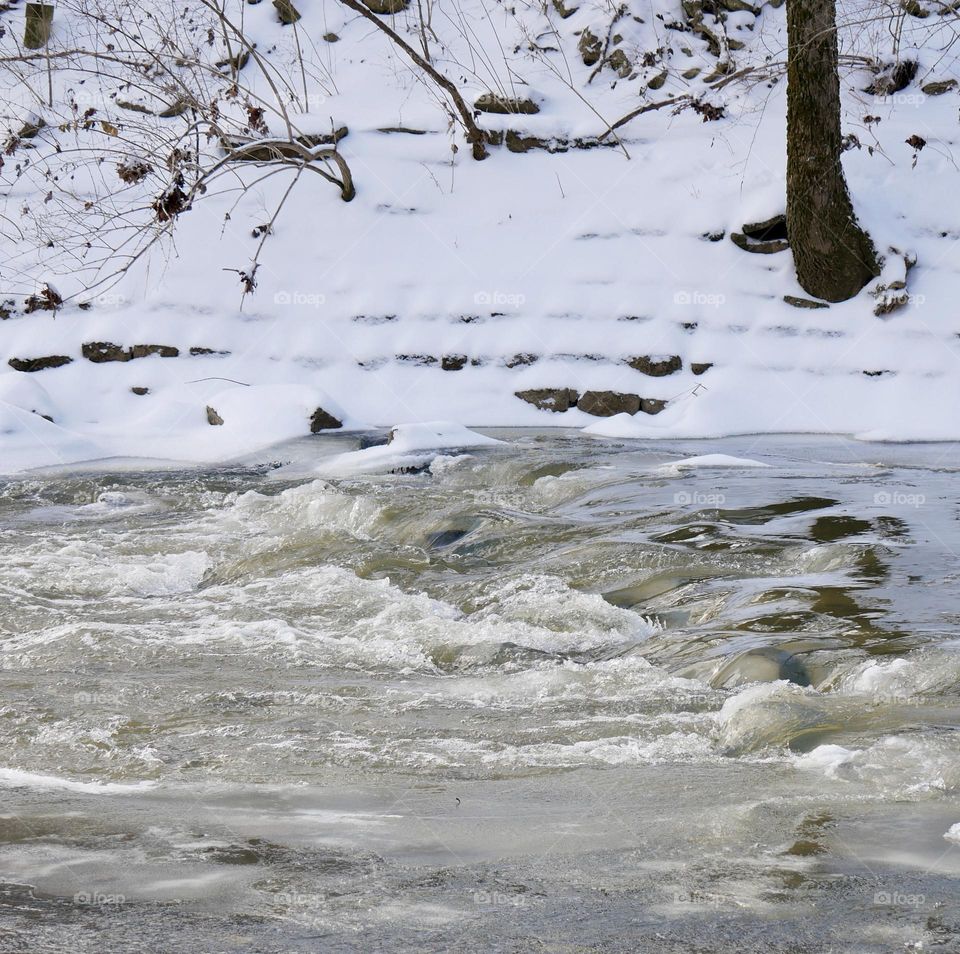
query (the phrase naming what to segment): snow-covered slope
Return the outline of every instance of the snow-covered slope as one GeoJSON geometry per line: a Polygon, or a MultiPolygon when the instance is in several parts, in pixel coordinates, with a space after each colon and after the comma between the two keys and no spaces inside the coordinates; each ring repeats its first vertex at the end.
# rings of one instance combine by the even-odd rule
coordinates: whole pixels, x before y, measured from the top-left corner
{"type": "MultiPolygon", "coordinates": [[[[166,15],[147,3],[74,0],[58,4],[51,44],[40,56],[4,68],[5,119],[13,135],[38,115],[47,125],[9,145],[1,174],[4,223],[0,283],[10,316],[0,323],[0,468],[5,469],[114,453],[214,460],[309,431],[317,408],[349,427],[450,419],[469,425],[572,425],[615,436],[704,436],[757,431],[842,432],[883,439],[956,439],[960,318],[956,314],[960,209],[957,163],[956,14],[882,18],[867,0],[841,3],[847,175],[858,213],[887,261],[884,275],[850,303],[802,309],[783,300],[801,296],[789,252],[749,254],[730,241],[730,233],[783,211],[785,150],[784,8],[710,12],[749,4],[629,0],[619,17],[607,1],[423,3],[430,20],[422,31],[418,5],[382,19],[451,80],[469,105],[486,93],[533,101],[537,114],[475,114],[483,130],[512,134],[481,163],[472,158],[448,97],[377,27],[334,0],[299,0],[300,22],[284,26],[271,3],[225,3],[231,22],[255,49],[230,92],[231,68],[213,66],[239,50],[203,0],[186,0],[166,15]],[[251,136],[321,133],[348,127],[338,146],[357,187],[353,202],[310,170],[234,162],[172,223],[158,224],[151,204],[171,183],[170,144],[209,115],[208,106],[163,119],[152,115],[181,96],[163,50],[194,50],[199,60],[178,82],[251,136]],[[515,393],[558,388],[560,395],[531,397],[555,408],[593,391],[627,396],[598,402],[612,417],[538,408],[515,393]],[[894,34],[900,61],[917,60],[917,76],[892,95],[863,92],[884,81],[894,60],[894,34]],[[906,279],[909,302],[878,317],[875,286],[906,279]],[[48,283],[65,302],[54,311],[23,304],[48,283]],[[109,277],[154,234],[134,227],[151,221],[162,233],[125,273],[109,277]],[[115,168],[139,158],[150,168],[140,182],[121,183],[115,168]],[[53,356],[72,359],[42,370],[14,370],[8,363],[53,356]],[[135,82],[120,54],[156,60],[135,82]],[[611,124],[644,104],[656,105],[595,145],[611,124]],[[592,36],[600,43],[600,61],[584,64],[592,36]],[[243,277],[255,273],[256,288],[244,295],[243,277]],[[111,35],[99,17],[125,29],[111,35]]],[[[21,56],[22,2],[3,13],[2,56],[21,56]]],[[[193,166],[218,162],[220,142],[197,134],[193,166]]]]}

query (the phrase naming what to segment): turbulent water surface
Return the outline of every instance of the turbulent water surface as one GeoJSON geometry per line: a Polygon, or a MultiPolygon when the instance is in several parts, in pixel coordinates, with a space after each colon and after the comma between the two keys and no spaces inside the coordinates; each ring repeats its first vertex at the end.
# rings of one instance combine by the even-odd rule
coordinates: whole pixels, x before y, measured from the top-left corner
{"type": "Polygon", "coordinates": [[[957,447],[878,446],[835,439],[743,438],[711,442],[621,443],[558,433],[496,432],[504,444],[319,480],[310,468],[358,445],[350,435],[293,443],[245,465],[216,471],[104,465],[6,478],[0,491],[0,951],[220,952],[261,951],[960,951],[960,775],[960,584],[957,447]]]}

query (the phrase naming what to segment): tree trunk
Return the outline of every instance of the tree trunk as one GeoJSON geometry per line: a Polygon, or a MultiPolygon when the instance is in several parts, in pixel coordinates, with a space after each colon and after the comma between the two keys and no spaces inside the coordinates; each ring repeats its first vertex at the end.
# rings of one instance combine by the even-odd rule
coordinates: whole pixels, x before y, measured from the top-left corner
{"type": "Polygon", "coordinates": [[[843,301],[856,295],[870,279],[879,273],[875,249],[868,235],[858,226],[841,166],[841,113],[835,0],[787,0],[788,37],[787,194],[787,229],[800,285],[810,294],[831,302],[843,301]]]}

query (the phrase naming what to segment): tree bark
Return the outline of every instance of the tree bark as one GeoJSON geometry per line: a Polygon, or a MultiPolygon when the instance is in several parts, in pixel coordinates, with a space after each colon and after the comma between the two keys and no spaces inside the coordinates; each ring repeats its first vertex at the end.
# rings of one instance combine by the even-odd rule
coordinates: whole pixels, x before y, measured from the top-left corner
{"type": "Polygon", "coordinates": [[[841,111],[835,0],[787,0],[788,39],[787,180],[787,229],[800,285],[810,294],[833,303],[855,296],[879,271],[873,242],[857,223],[842,167],[841,111]]]}

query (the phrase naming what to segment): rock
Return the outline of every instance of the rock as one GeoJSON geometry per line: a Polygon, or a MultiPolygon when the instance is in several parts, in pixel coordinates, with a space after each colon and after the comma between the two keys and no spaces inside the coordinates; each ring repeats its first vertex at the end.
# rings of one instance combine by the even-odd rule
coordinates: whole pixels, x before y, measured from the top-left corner
{"type": "Polygon", "coordinates": [[[72,362],[73,358],[63,355],[52,355],[42,357],[22,359],[18,358],[10,358],[7,364],[16,371],[25,372],[35,372],[51,368],[55,368],[63,366],[72,362]]]}
{"type": "Polygon", "coordinates": [[[691,363],[690,367],[693,374],[697,376],[701,375],[713,367],[713,362],[705,362],[703,363],[691,363]]]}
{"type": "Polygon", "coordinates": [[[640,356],[629,359],[627,363],[630,367],[647,375],[657,377],[667,376],[682,369],[682,361],[679,356],[673,355],[659,360],[649,356],[640,356]]]}
{"type": "Polygon", "coordinates": [[[518,353],[505,361],[505,366],[510,369],[520,366],[526,366],[534,364],[538,360],[538,356],[531,353],[518,353]]]}
{"type": "Polygon", "coordinates": [[[622,49],[617,49],[612,52],[607,59],[608,65],[617,72],[620,77],[625,79],[629,76],[632,70],[632,65],[626,53],[622,49]]]}
{"type": "Polygon", "coordinates": [[[225,356],[230,354],[230,351],[224,350],[217,350],[206,347],[198,346],[194,346],[189,349],[189,354],[192,356],[199,356],[212,355],[225,356]]]}
{"type": "Polygon", "coordinates": [[[658,414],[666,408],[668,402],[665,400],[642,398],[640,404],[640,410],[644,413],[652,415],[658,414]]]}
{"type": "Polygon", "coordinates": [[[742,233],[750,239],[763,241],[780,240],[788,240],[785,214],[781,213],[766,220],[754,223],[747,223],[742,226],[742,233]]]}
{"type": "Polygon", "coordinates": [[[650,90],[656,91],[662,88],[665,84],[668,78],[668,72],[664,70],[652,78],[647,85],[650,90]]]}
{"type": "Polygon", "coordinates": [[[750,240],[745,234],[733,232],[730,237],[733,242],[740,248],[747,252],[763,254],[773,254],[788,250],[790,246],[786,240],[759,241],[750,240]]]}
{"type": "Polygon", "coordinates": [[[896,291],[892,294],[885,290],[879,298],[874,310],[874,315],[878,317],[882,317],[901,309],[909,304],[910,298],[909,294],[905,291],[896,291]]]}
{"type": "Polygon", "coordinates": [[[339,42],[340,38],[337,34],[332,32],[328,32],[323,35],[323,41],[330,43],[334,43],[339,42]]]}
{"type": "Polygon", "coordinates": [[[385,434],[377,434],[363,435],[359,438],[358,449],[362,450],[376,446],[382,446],[388,444],[390,440],[390,433],[385,434]]]}
{"type": "Polygon", "coordinates": [[[577,11],[578,6],[567,6],[564,0],[552,0],[554,8],[562,19],[566,19],[572,15],[577,11]]]}
{"type": "Polygon", "coordinates": [[[157,354],[163,357],[178,357],[179,349],[173,346],[148,344],[136,345],[126,349],[119,345],[109,342],[90,342],[82,344],[82,355],[93,363],[124,362],[157,354]]]}
{"type": "Polygon", "coordinates": [[[310,417],[310,433],[315,434],[324,430],[339,429],[343,427],[343,422],[319,406],[310,417]]]}
{"type": "Polygon", "coordinates": [[[116,361],[125,362],[131,359],[131,353],[119,345],[108,342],[91,342],[82,344],[82,355],[91,362],[100,363],[116,361]]]}
{"type": "Polygon", "coordinates": [[[225,423],[223,419],[215,409],[210,406],[206,406],[206,415],[208,424],[214,426],[221,426],[225,423]]]}
{"type": "Polygon", "coordinates": [[[130,358],[133,359],[141,358],[156,354],[164,358],[175,357],[179,356],[179,349],[173,346],[157,345],[153,344],[133,345],[130,350],[130,358]]]}
{"type": "Polygon", "coordinates": [[[441,368],[445,371],[456,371],[461,370],[466,364],[469,358],[465,355],[444,355],[441,359],[441,368]]]}
{"type": "Polygon", "coordinates": [[[937,96],[942,95],[952,90],[957,88],[959,82],[955,79],[928,83],[921,87],[922,93],[929,96],[937,96]]]}
{"type": "MultiPolygon", "coordinates": [[[[285,25],[291,25],[297,22],[302,16],[290,0],[273,0],[273,5],[277,11],[278,17],[281,23],[285,25]]],[[[367,4],[376,12],[374,3],[367,4]]]]}
{"type": "Polygon", "coordinates": [[[39,49],[45,46],[50,39],[54,14],[54,5],[50,3],[28,2],[25,9],[25,28],[23,44],[26,49],[39,49]]]}
{"type": "Polygon", "coordinates": [[[408,363],[420,366],[430,366],[438,363],[436,357],[430,355],[416,354],[400,354],[395,356],[396,361],[403,363],[408,363]]]}
{"type": "Polygon", "coordinates": [[[143,396],[148,394],[150,390],[149,387],[141,386],[134,386],[130,389],[133,394],[140,396],[143,396]]]}
{"type": "Polygon", "coordinates": [[[526,99],[503,97],[493,93],[485,93],[474,102],[475,109],[481,112],[493,114],[522,114],[529,115],[539,113],[540,108],[532,99],[526,99]]]}
{"type": "Polygon", "coordinates": [[[620,413],[635,414],[641,409],[641,398],[635,394],[624,393],[609,391],[588,391],[579,397],[577,404],[578,408],[588,414],[601,417],[609,417],[620,413]]]}
{"type": "Polygon", "coordinates": [[[373,12],[380,15],[389,14],[393,14],[401,12],[407,8],[410,0],[365,0],[366,6],[373,12]]]}
{"type": "Polygon", "coordinates": [[[593,66],[598,62],[602,53],[603,47],[602,40],[588,29],[584,29],[581,34],[578,43],[578,47],[583,63],[587,66],[593,66]]]}
{"type": "Polygon", "coordinates": [[[539,409],[555,412],[564,412],[577,405],[579,395],[577,391],[569,388],[541,388],[515,392],[515,396],[539,409]]]}
{"type": "Polygon", "coordinates": [[[797,308],[810,309],[825,309],[829,307],[828,303],[786,294],[782,299],[787,303],[797,308]]]}
{"type": "Polygon", "coordinates": [[[697,67],[692,67],[681,74],[683,79],[691,80],[697,77],[701,72],[701,68],[697,67]]]}

